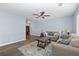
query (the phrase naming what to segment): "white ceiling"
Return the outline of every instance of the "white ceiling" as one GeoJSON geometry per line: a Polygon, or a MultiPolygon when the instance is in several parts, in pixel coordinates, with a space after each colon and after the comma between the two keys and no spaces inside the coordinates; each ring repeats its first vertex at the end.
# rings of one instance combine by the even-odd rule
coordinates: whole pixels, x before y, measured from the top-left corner
{"type": "Polygon", "coordinates": [[[73,15],[75,12],[78,6],[78,4],[76,3],[63,3],[63,5],[62,6],[58,6],[58,3],[0,3],[0,10],[10,13],[23,16],[32,16],[34,12],[35,13],[39,13],[40,11],[44,11],[48,14],[50,14],[52,18],[60,17],[73,15]]]}

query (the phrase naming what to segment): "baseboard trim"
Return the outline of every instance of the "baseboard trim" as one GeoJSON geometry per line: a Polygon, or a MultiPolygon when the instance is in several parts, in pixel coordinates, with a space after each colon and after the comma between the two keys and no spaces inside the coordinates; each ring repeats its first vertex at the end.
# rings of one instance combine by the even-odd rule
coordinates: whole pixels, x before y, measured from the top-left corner
{"type": "Polygon", "coordinates": [[[30,34],[33,36],[39,36],[41,35],[30,34]]]}
{"type": "Polygon", "coordinates": [[[11,44],[22,41],[27,40],[25,39],[21,40],[19,40],[15,41],[2,44],[0,44],[0,47],[5,46],[11,44]]]}
{"type": "Polygon", "coordinates": [[[30,35],[33,36],[39,37],[41,36],[34,35],[30,35]]]}

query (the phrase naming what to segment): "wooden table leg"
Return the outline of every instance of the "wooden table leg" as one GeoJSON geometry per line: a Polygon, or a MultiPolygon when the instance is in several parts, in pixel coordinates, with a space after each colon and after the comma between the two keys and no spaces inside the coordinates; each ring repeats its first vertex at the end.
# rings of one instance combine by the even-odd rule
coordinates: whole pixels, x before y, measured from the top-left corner
{"type": "Polygon", "coordinates": [[[39,39],[37,45],[38,47],[39,45],[39,39]]]}

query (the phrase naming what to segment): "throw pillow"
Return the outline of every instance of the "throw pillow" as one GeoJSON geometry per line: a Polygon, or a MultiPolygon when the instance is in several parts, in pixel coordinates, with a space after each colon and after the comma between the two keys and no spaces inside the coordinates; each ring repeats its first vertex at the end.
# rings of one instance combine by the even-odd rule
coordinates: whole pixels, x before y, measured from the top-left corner
{"type": "Polygon", "coordinates": [[[68,45],[69,45],[70,41],[68,40],[62,39],[62,40],[57,43],[68,45]]]}
{"type": "Polygon", "coordinates": [[[45,36],[43,32],[41,32],[40,37],[44,37],[45,36]]]}

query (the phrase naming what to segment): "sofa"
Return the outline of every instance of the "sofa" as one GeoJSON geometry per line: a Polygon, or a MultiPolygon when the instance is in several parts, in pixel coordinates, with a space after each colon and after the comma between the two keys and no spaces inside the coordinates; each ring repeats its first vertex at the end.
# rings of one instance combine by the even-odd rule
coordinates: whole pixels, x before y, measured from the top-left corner
{"type": "Polygon", "coordinates": [[[59,38],[59,34],[60,36],[59,32],[53,31],[47,31],[47,35],[48,33],[47,37],[50,39],[52,39],[50,40],[56,42],[59,38]]]}
{"type": "Polygon", "coordinates": [[[56,42],[52,42],[53,48],[53,55],[56,56],[79,56],[79,39],[77,38],[73,38],[70,43],[69,45],[60,44],[56,42]]]}
{"type": "Polygon", "coordinates": [[[55,35],[53,36],[48,36],[48,38],[52,41],[56,42],[59,38],[59,35],[55,35]]]}

